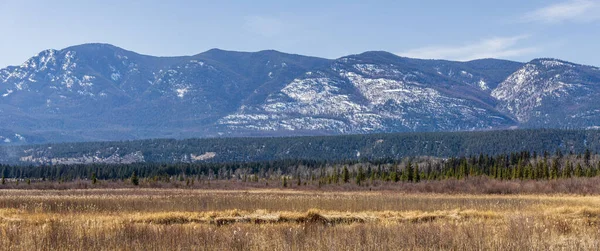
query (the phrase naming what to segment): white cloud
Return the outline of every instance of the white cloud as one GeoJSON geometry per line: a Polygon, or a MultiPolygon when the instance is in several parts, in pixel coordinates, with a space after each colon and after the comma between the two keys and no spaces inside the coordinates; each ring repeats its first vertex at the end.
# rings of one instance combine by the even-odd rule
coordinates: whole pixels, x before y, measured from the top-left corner
{"type": "Polygon", "coordinates": [[[284,31],[284,25],[282,21],[276,18],[271,17],[259,16],[250,16],[245,18],[245,22],[243,25],[246,30],[253,33],[266,37],[273,37],[279,34],[284,31]]]}
{"type": "Polygon", "coordinates": [[[600,1],[596,0],[569,0],[571,1],[553,4],[533,11],[526,14],[522,19],[523,21],[528,22],[557,23],[569,21],[582,22],[590,22],[600,20],[600,1]]]}
{"type": "Polygon", "coordinates": [[[539,49],[534,47],[527,47],[519,46],[518,43],[528,38],[528,35],[519,35],[521,36],[505,37],[498,37],[480,40],[474,43],[458,46],[431,46],[414,49],[396,54],[407,57],[429,59],[443,59],[463,61],[485,58],[506,58],[517,57],[533,53],[539,51],[539,49]]]}

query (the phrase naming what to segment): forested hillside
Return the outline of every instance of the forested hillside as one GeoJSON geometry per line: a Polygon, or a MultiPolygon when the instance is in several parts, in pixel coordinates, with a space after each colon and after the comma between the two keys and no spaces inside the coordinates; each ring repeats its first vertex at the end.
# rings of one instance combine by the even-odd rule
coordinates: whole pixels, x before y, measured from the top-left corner
{"type": "Polygon", "coordinates": [[[117,164],[143,162],[165,163],[224,162],[245,162],[298,159],[303,160],[323,160],[327,161],[356,160],[399,159],[412,156],[455,157],[484,154],[494,155],[520,151],[553,153],[559,150],[565,153],[582,153],[588,149],[595,153],[600,151],[600,130],[566,130],[540,129],[538,130],[507,130],[503,131],[406,133],[355,135],[296,137],[250,138],[216,138],[179,140],[163,139],[111,142],[69,143],[28,146],[7,146],[0,148],[0,159],[1,163],[44,164],[70,164],[107,163],[117,164]]]}

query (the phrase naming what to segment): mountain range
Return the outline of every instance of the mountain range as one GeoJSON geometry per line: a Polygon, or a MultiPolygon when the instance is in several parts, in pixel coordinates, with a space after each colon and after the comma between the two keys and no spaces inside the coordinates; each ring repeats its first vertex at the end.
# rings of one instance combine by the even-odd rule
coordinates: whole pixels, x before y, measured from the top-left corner
{"type": "Polygon", "coordinates": [[[149,138],[172,138],[240,136],[320,135],[433,131],[464,131],[518,128],[595,128],[600,125],[600,68],[547,58],[537,59],[524,63],[494,59],[483,59],[465,62],[405,58],[387,52],[375,51],[333,59],[327,59],[282,53],[277,51],[237,52],[214,49],[193,56],[171,57],[156,57],[143,55],[106,44],[85,44],[58,50],[44,50],[21,65],[0,69],[0,144],[18,144],[51,142],[125,140],[149,138]]]}

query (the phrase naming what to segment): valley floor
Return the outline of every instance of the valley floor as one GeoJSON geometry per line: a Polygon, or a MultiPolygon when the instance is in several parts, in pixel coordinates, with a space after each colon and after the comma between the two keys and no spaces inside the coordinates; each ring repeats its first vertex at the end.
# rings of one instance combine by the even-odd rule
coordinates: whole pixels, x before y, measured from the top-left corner
{"type": "Polygon", "coordinates": [[[329,192],[269,189],[223,190],[126,188],[122,189],[59,190],[0,190],[0,248],[7,250],[398,250],[403,249],[452,250],[600,250],[600,196],[558,195],[478,195],[456,194],[416,194],[387,191],[367,192],[329,192]]]}

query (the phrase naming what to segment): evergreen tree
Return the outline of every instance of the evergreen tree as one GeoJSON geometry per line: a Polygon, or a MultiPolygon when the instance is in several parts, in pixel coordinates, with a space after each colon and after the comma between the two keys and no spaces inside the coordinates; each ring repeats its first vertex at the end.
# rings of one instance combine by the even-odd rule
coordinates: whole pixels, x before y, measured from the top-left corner
{"type": "Polygon", "coordinates": [[[593,177],[595,173],[596,172],[594,167],[592,166],[588,166],[588,168],[586,170],[585,176],[588,177],[593,177]]]}
{"type": "Polygon", "coordinates": [[[521,181],[524,177],[524,169],[525,169],[521,159],[519,159],[518,162],[516,169],[515,167],[515,172],[513,178],[514,179],[521,179],[521,181]]]}
{"type": "Polygon", "coordinates": [[[542,164],[543,166],[543,173],[542,178],[546,179],[550,179],[550,170],[546,159],[545,158],[542,164]]]}
{"type": "Polygon", "coordinates": [[[530,180],[535,179],[534,174],[533,166],[530,164],[528,164],[524,169],[524,173],[523,178],[530,180]]]}
{"type": "Polygon", "coordinates": [[[334,182],[335,184],[339,184],[339,180],[340,176],[339,171],[337,166],[335,166],[334,171],[334,178],[333,176],[334,182]]]}
{"type": "Polygon", "coordinates": [[[345,165],[342,173],[342,179],[344,183],[348,183],[350,179],[349,171],[347,167],[345,165]]]}
{"type": "Polygon", "coordinates": [[[583,171],[582,167],[580,163],[578,163],[575,169],[574,174],[575,177],[582,177],[583,175],[583,171]]]}
{"type": "Polygon", "coordinates": [[[584,160],[586,165],[587,166],[589,167],[590,165],[591,153],[589,149],[586,149],[584,156],[584,160]]]}
{"type": "Polygon", "coordinates": [[[562,178],[570,178],[572,173],[572,164],[571,164],[568,159],[567,161],[564,167],[563,166],[562,178]]]}
{"type": "Polygon", "coordinates": [[[489,175],[490,177],[495,179],[499,179],[498,171],[498,167],[497,163],[493,165],[490,170],[490,175],[489,175]]]}
{"type": "Polygon", "coordinates": [[[97,179],[96,174],[97,173],[93,172],[91,178],[92,184],[96,184],[97,183],[97,179]]]}
{"type": "Polygon", "coordinates": [[[375,174],[374,178],[376,179],[385,180],[385,178],[383,174],[383,170],[382,169],[381,164],[378,164],[377,169],[373,172],[375,172],[375,174]]]}
{"type": "Polygon", "coordinates": [[[559,174],[559,161],[558,159],[554,159],[552,165],[552,167],[550,171],[550,179],[557,179],[559,174]]]}
{"type": "Polygon", "coordinates": [[[396,171],[392,171],[390,175],[390,179],[394,182],[398,182],[400,179],[398,176],[397,172],[396,171]]]}
{"type": "Polygon", "coordinates": [[[467,165],[466,161],[462,161],[459,167],[459,169],[457,174],[457,178],[460,179],[466,178],[467,174],[467,165]]]}
{"type": "Polygon", "coordinates": [[[413,181],[416,182],[420,182],[420,173],[418,164],[415,164],[414,172],[413,177],[413,181]]]}
{"type": "Polygon", "coordinates": [[[413,181],[414,171],[413,166],[412,168],[412,163],[409,161],[406,166],[402,173],[402,180],[405,181],[409,181],[409,182],[413,181]]]}
{"type": "Polygon", "coordinates": [[[359,166],[358,173],[356,176],[356,183],[357,185],[361,185],[361,183],[365,178],[365,174],[362,166],[359,166]]]}
{"type": "Polygon", "coordinates": [[[134,171],[131,176],[131,178],[130,178],[132,183],[134,186],[138,186],[139,184],[139,179],[135,171],[134,171]]]}

